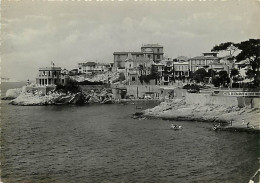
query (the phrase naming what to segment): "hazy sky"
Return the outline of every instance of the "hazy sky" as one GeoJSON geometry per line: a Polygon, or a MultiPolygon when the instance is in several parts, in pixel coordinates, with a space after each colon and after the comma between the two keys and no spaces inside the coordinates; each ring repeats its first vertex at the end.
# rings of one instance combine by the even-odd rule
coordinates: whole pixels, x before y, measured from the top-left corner
{"type": "Polygon", "coordinates": [[[118,51],[140,51],[141,44],[153,43],[157,43],[164,46],[164,55],[172,58],[183,55],[190,57],[199,55],[203,52],[208,52],[216,44],[227,41],[238,42],[246,40],[250,38],[260,38],[260,2],[255,0],[237,1],[223,1],[189,2],[185,1],[169,2],[148,2],[144,1],[132,2],[81,2],[75,1],[65,2],[51,2],[43,1],[10,2],[6,1],[2,2],[2,17],[1,21],[2,25],[2,61],[1,65],[2,69],[2,77],[8,77],[20,80],[33,79],[37,76],[38,67],[50,66],[52,60],[56,66],[71,69],[76,68],[78,62],[94,61],[105,62],[113,62],[113,52],[118,51]]]}

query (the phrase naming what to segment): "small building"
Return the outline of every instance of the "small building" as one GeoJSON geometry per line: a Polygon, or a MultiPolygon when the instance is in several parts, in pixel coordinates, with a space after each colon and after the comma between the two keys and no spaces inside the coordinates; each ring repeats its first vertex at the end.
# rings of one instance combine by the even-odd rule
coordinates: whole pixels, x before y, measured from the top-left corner
{"type": "Polygon", "coordinates": [[[164,85],[169,85],[169,83],[173,80],[174,76],[174,64],[173,59],[168,58],[163,60],[162,59],[161,64],[163,64],[164,65],[163,70],[163,75],[161,79],[161,83],[164,85]]]}
{"type": "Polygon", "coordinates": [[[210,63],[208,68],[206,69],[211,69],[217,72],[222,71],[227,71],[228,75],[230,72],[231,68],[228,67],[230,66],[223,63],[215,62],[211,63],[210,63]]]}
{"type": "Polygon", "coordinates": [[[70,74],[68,73],[70,72],[66,69],[62,69],[61,72],[61,74],[66,75],[70,74]]]}
{"type": "Polygon", "coordinates": [[[126,99],[127,92],[127,88],[122,86],[114,86],[116,87],[112,87],[113,98],[117,100],[118,99],[126,99]]]}
{"type": "Polygon", "coordinates": [[[91,73],[101,73],[109,70],[110,66],[111,68],[110,64],[101,63],[91,62],[88,62],[84,63],[78,63],[78,73],[84,74],[91,73]]]}
{"type": "Polygon", "coordinates": [[[73,69],[69,71],[69,75],[77,75],[78,73],[78,69],[73,69]]]}
{"type": "Polygon", "coordinates": [[[178,98],[180,99],[186,96],[187,91],[184,89],[177,87],[167,86],[163,86],[165,87],[160,87],[160,98],[163,99],[169,99],[178,98]]]}

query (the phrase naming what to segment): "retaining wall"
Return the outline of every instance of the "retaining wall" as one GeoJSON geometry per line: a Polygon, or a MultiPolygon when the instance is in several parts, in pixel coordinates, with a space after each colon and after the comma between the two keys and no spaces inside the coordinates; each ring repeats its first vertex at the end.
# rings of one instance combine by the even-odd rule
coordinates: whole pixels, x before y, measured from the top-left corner
{"type": "Polygon", "coordinates": [[[214,105],[212,104],[218,105],[235,106],[242,107],[259,108],[260,104],[260,98],[241,97],[237,97],[217,96],[213,96],[202,94],[193,94],[187,93],[186,96],[186,103],[189,104],[209,105],[214,105]]]}
{"type": "Polygon", "coordinates": [[[160,93],[160,86],[156,85],[127,85],[123,86],[126,87],[127,91],[127,95],[132,95],[137,98],[137,94],[138,92],[138,97],[142,97],[145,93],[146,92],[153,92],[160,93]]]}
{"type": "Polygon", "coordinates": [[[214,105],[212,104],[219,105],[236,106],[238,106],[238,103],[237,98],[233,97],[224,97],[214,96],[199,94],[193,94],[187,93],[186,96],[186,103],[189,104],[209,105],[214,105]]]}

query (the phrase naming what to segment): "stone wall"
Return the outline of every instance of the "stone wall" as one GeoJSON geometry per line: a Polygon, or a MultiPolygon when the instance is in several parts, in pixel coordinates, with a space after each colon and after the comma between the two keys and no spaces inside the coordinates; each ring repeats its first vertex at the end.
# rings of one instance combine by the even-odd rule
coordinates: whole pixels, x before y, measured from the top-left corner
{"type": "Polygon", "coordinates": [[[27,93],[25,92],[29,93],[40,92],[45,95],[50,91],[54,90],[56,87],[57,86],[25,86],[22,88],[22,92],[27,93]]]}
{"type": "Polygon", "coordinates": [[[82,90],[84,91],[97,90],[98,88],[98,90],[106,88],[109,88],[109,86],[105,85],[79,85],[82,90]]]}
{"type": "Polygon", "coordinates": [[[159,94],[160,92],[160,86],[156,85],[126,85],[123,87],[126,87],[127,91],[127,95],[132,95],[136,98],[137,98],[137,94],[138,92],[138,97],[144,97],[142,96],[146,93],[144,92],[155,92],[159,94]]]}
{"type": "Polygon", "coordinates": [[[209,105],[221,105],[234,106],[238,106],[238,102],[236,97],[225,97],[213,96],[201,94],[195,94],[187,93],[186,96],[186,103],[189,104],[209,105]]]}
{"type": "Polygon", "coordinates": [[[186,103],[189,104],[209,105],[220,105],[233,106],[244,107],[255,108],[259,108],[260,98],[239,97],[231,97],[225,96],[227,97],[221,96],[213,96],[202,94],[195,94],[187,93],[186,96],[186,103]]]}

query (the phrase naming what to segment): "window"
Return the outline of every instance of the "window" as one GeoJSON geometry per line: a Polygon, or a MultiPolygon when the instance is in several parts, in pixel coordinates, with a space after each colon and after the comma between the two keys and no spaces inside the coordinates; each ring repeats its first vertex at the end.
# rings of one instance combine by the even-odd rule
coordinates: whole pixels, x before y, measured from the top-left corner
{"type": "Polygon", "coordinates": [[[135,77],[132,77],[132,81],[135,81],[135,77]]]}
{"type": "Polygon", "coordinates": [[[160,51],[159,47],[157,50],[158,54],[160,51]]]}
{"type": "Polygon", "coordinates": [[[157,59],[160,59],[160,55],[157,55],[157,59]]]}

